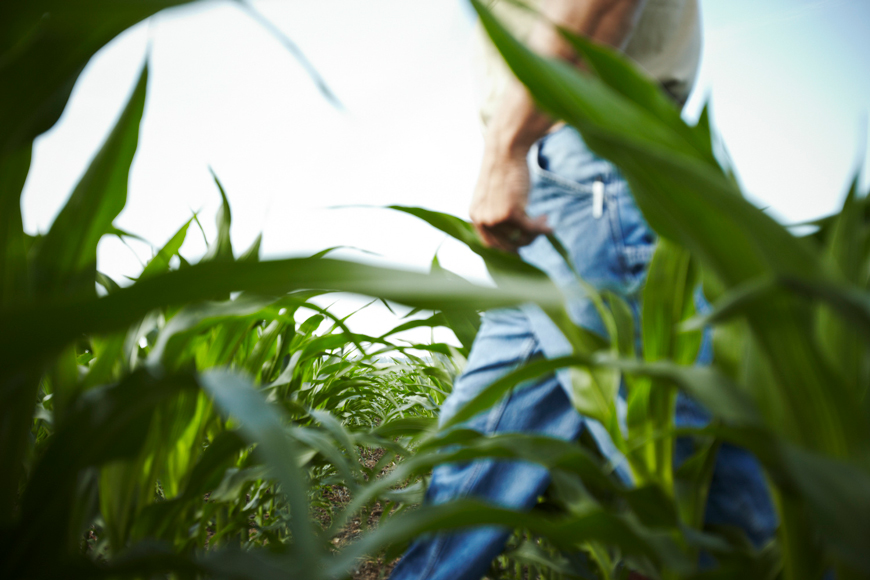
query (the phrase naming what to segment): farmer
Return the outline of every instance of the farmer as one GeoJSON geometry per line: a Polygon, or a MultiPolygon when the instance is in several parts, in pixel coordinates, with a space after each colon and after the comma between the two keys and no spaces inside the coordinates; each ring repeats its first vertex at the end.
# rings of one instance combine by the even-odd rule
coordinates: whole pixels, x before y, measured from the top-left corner
{"type": "MultiPolygon", "coordinates": [[[[513,77],[490,42],[481,34],[479,62],[483,88],[481,114],[485,127],[485,146],[482,166],[470,208],[471,219],[486,245],[515,253],[544,271],[570,295],[577,295],[574,275],[543,234],[553,232],[567,249],[577,271],[588,283],[620,293],[638,313],[638,298],[657,238],[644,221],[618,168],[589,150],[577,131],[539,112],[524,87],[513,77]]],[[[502,0],[489,1],[497,16],[537,52],[578,62],[576,56],[547,20],[594,40],[618,48],[657,80],[678,105],[684,104],[696,77],[701,47],[698,0],[538,0],[537,7],[546,20],[502,0]]],[[[554,358],[572,353],[568,342],[538,307],[526,307],[486,312],[464,372],[440,411],[443,423],[487,385],[533,357],[554,358]]],[[[631,477],[601,425],[576,413],[564,389],[571,383],[566,369],[516,391],[465,425],[484,433],[527,432],[574,440],[586,428],[602,452],[617,468],[617,476],[630,485],[631,477]]],[[[531,509],[550,483],[546,468],[523,462],[483,460],[459,465],[445,463],[434,470],[425,501],[433,505],[468,496],[508,508],[531,509]]],[[[776,527],[775,515],[758,465],[747,452],[724,444],[719,453],[705,516],[707,523],[739,526],[757,546],[771,537],[776,527]]],[[[510,531],[502,528],[486,527],[425,537],[415,541],[392,573],[392,580],[479,580],[503,548],[510,531]]],[[[601,320],[589,300],[573,299],[568,306],[573,322],[606,336],[601,320]]],[[[707,412],[682,395],[677,402],[676,424],[700,426],[708,421],[707,412]]],[[[677,443],[676,460],[681,462],[693,451],[690,440],[677,443]]],[[[698,363],[710,363],[711,349],[708,336],[703,343],[698,363]]]]}

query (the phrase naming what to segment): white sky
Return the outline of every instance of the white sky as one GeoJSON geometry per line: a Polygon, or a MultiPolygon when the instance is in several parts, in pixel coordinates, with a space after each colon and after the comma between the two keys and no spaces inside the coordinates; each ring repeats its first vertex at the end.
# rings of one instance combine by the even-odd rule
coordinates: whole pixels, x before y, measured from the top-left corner
{"type": "MultiPolygon", "coordinates": [[[[240,252],[262,231],[264,257],[303,255],[336,245],[354,246],[381,254],[387,262],[425,269],[437,250],[444,266],[476,280],[486,276],[479,260],[464,248],[412,218],[382,209],[328,209],[336,205],[419,205],[465,217],[482,148],[473,95],[469,54],[473,16],[463,0],[317,0],[261,0],[254,5],[299,45],[345,106],[341,112],[332,107],[278,40],[229,1],[212,1],[165,12],[123,34],[99,53],[86,68],[58,125],[39,139],[22,202],[26,231],[46,231],[119,113],[135,81],[150,41],[150,87],[138,150],[131,174],[128,204],[115,224],[160,246],[197,210],[210,238],[219,197],[207,169],[212,166],[228,192],[234,219],[232,242],[240,252]]],[[[692,117],[709,94],[716,122],[751,198],[787,223],[810,219],[835,210],[864,145],[870,92],[870,2],[861,0],[703,0],[705,47],[699,83],[685,114],[692,117]]],[[[147,245],[131,241],[132,250],[113,238],[105,238],[99,249],[99,268],[116,279],[136,275],[152,251],[147,245]]],[[[395,324],[381,308],[354,318],[362,332],[380,332],[395,324]]],[[[201,235],[192,229],[181,253],[194,257],[205,251],[201,235]]],[[[363,302],[345,299],[339,308],[346,311],[363,302]]],[[[360,259],[360,253],[346,252],[335,255],[360,259]]]]}

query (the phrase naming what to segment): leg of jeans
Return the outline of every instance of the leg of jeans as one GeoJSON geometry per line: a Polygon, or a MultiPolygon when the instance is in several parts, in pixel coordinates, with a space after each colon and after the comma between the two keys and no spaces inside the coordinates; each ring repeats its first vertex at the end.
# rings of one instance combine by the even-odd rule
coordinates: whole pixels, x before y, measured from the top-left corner
{"type": "MultiPolygon", "coordinates": [[[[465,497],[479,499],[501,507],[520,509],[531,509],[550,481],[546,468],[525,462],[482,460],[459,464],[443,464],[434,470],[427,493],[426,503],[434,505],[465,497]]],[[[450,533],[437,534],[417,539],[391,574],[391,580],[479,580],[487,571],[491,562],[503,549],[510,530],[494,527],[485,527],[450,533]]],[[[539,355],[538,345],[525,316],[518,310],[500,310],[486,314],[464,374],[454,387],[454,391],[442,409],[442,422],[450,417],[468,400],[494,381],[530,358],[539,355]]],[[[583,421],[570,404],[564,391],[554,377],[550,376],[516,388],[492,408],[469,421],[467,426],[486,434],[512,432],[536,433],[569,439],[577,438],[583,421]]]]}

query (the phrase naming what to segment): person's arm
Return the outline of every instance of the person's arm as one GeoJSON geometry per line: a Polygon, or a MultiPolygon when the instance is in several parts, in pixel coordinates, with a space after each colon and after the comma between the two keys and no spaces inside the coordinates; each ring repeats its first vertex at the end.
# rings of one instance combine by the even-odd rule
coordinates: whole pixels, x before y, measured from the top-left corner
{"type": "MultiPolygon", "coordinates": [[[[553,120],[537,110],[531,97],[519,81],[512,79],[487,127],[483,161],[470,210],[471,220],[486,245],[508,251],[515,251],[521,246],[528,245],[537,235],[550,232],[543,218],[532,220],[525,212],[529,189],[529,176],[526,158],[529,148],[553,126],[553,120]]],[[[549,20],[595,41],[623,49],[639,16],[645,0],[546,0],[541,11],[549,20]]],[[[530,47],[539,53],[564,58],[576,63],[576,56],[568,44],[552,26],[539,21],[529,40],[530,47]]]]}

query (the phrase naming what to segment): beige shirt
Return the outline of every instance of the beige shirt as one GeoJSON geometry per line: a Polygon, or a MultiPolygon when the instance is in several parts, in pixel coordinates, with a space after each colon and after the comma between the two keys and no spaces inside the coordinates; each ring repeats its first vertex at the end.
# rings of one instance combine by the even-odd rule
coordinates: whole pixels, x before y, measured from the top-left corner
{"type": "MultiPolygon", "coordinates": [[[[683,101],[687,98],[696,78],[701,52],[701,30],[698,0],[647,0],[638,21],[624,50],[625,54],[662,85],[678,100],[683,101]]],[[[475,42],[475,73],[479,95],[481,120],[486,124],[493,112],[512,74],[482,28],[478,25],[475,42]]],[[[504,25],[521,40],[527,40],[535,23],[536,16],[532,13],[501,0],[486,0],[489,6],[504,25]]],[[[544,0],[525,0],[531,7],[539,7],[544,0]]]]}

